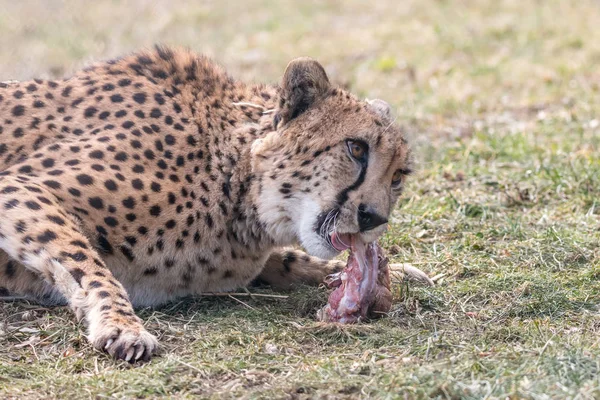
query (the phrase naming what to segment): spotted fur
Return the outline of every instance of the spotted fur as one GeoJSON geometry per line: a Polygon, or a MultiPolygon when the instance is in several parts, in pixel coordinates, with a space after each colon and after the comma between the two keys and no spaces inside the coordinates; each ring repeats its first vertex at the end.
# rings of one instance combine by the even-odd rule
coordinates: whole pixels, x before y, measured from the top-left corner
{"type": "Polygon", "coordinates": [[[231,290],[258,281],[286,288],[296,283],[320,283],[325,275],[339,269],[342,263],[323,261],[339,253],[331,244],[331,233],[359,233],[371,241],[382,233],[384,225],[361,231],[358,220],[366,210],[385,220],[402,188],[391,177],[410,171],[410,153],[400,130],[394,125],[385,102],[365,102],[331,85],[321,65],[307,58],[290,62],[280,86],[250,85],[237,81],[209,59],[187,51],[159,48],[92,66],[65,80],[0,83],[0,285],[12,293],[25,294],[47,303],[66,302],[87,324],[91,343],[117,357],[130,361],[149,358],[157,349],[157,340],[144,329],[132,306],[153,306],[184,295],[231,290]],[[348,152],[348,139],[368,145],[368,163],[359,164],[348,152]],[[283,247],[300,243],[313,256],[283,247]]]}

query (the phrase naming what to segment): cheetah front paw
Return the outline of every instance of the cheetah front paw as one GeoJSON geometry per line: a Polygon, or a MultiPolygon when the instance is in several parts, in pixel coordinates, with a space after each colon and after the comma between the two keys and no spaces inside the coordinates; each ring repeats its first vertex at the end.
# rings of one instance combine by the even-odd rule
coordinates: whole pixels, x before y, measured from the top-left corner
{"type": "Polygon", "coordinates": [[[109,322],[108,324],[100,327],[94,332],[90,332],[89,339],[95,348],[107,352],[114,358],[124,360],[131,363],[138,361],[146,361],[150,360],[151,356],[157,352],[158,348],[158,342],[155,336],[146,331],[142,325],[137,323],[126,326],[120,326],[109,322]]]}

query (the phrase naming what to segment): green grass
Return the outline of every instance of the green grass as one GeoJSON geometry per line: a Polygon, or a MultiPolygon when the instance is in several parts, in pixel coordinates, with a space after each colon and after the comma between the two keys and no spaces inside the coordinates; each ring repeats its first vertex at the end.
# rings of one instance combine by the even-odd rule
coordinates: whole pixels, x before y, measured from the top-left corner
{"type": "Polygon", "coordinates": [[[324,289],[306,288],[289,294],[288,299],[264,298],[214,298],[190,299],[158,309],[139,312],[164,346],[163,355],[138,368],[112,360],[91,348],[68,310],[44,308],[20,302],[0,304],[0,397],[47,398],[245,397],[250,398],[488,398],[600,398],[600,92],[600,3],[591,0],[505,1],[382,0],[377,2],[333,1],[252,0],[241,3],[171,1],[152,6],[150,2],[135,0],[94,2],[0,2],[0,77],[4,79],[61,76],[93,59],[110,57],[158,42],[187,46],[215,57],[241,79],[276,82],[290,58],[308,54],[322,61],[333,80],[368,98],[381,97],[395,106],[399,121],[411,135],[419,161],[418,172],[395,211],[389,233],[381,240],[395,261],[413,263],[433,276],[443,274],[434,289],[394,283],[395,304],[388,319],[341,329],[315,323],[313,312],[327,300],[324,289]]]}

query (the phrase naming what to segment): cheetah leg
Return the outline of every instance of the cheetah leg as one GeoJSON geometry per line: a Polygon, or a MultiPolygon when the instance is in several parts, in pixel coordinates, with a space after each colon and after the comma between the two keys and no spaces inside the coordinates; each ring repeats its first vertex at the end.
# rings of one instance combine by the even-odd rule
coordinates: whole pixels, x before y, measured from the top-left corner
{"type": "MultiPolygon", "coordinates": [[[[312,257],[301,251],[290,249],[288,249],[272,253],[267,261],[263,270],[255,281],[255,283],[265,283],[277,289],[289,289],[298,284],[315,285],[322,283],[327,276],[342,271],[346,264],[344,261],[336,260],[327,261],[314,257],[312,257]]],[[[403,280],[411,280],[427,286],[433,286],[433,283],[426,273],[408,264],[389,264],[390,272],[398,279],[403,280]]]]}
{"type": "Polygon", "coordinates": [[[316,257],[309,256],[303,251],[292,249],[284,249],[282,250],[273,252],[268,259],[261,273],[255,281],[255,283],[264,283],[269,285],[276,289],[281,289],[286,290],[298,285],[309,285],[316,286],[323,282],[326,276],[341,271],[345,266],[345,262],[337,260],[326,261],[316,257]]]}
{"type": "Polygon", "coordinates": [[[132,362],[139,359],[148,359],[157,348],[157,339],[145,330],[140,319],[134,314],[132,306],[122,285],[116,280],[74,222],[67,215],[55,198],[44,187],[8,176],[0,179],[0,248],[26,268],[41,276],[62,294],[79,319],[84,319],[88,327],[88,338],[95,347],[106,351],[114,357],[132,362]]]}

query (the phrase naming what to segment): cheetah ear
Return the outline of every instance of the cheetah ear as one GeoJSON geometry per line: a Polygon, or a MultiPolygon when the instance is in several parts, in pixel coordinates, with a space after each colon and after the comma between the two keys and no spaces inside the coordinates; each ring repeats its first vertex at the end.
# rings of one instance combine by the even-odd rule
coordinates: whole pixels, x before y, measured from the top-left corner
{"type": "Polygon", "coordinates": [[[280,98],[279,109],[275,117],[275,123],[287,123],[307,110],[316,102],[325,96],[331,87],[328,77],[323,67],[316,60],[307,57],[303,57],[292,60],[288,65],[283,76],[280,92],[280,98]]]}
{"type": "Polygon", "coordinates": [[[390,105],[386,102],[380,99],[375,99],[371,100],[369,99],[365,99],[368,104],[372,110],[376,113],[385,121],[392,121],[392,111],[390,105]]]}

